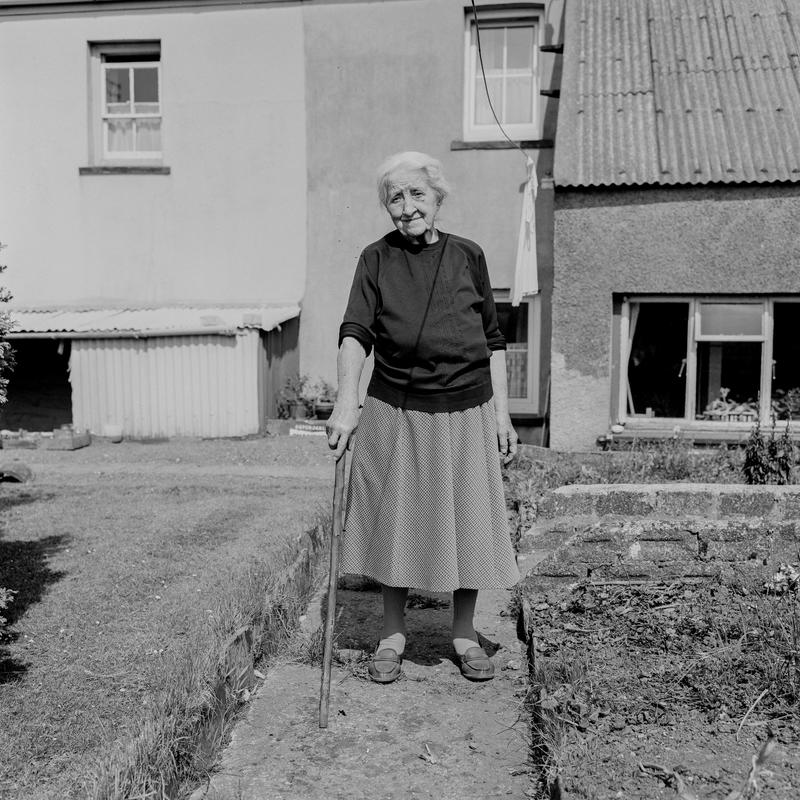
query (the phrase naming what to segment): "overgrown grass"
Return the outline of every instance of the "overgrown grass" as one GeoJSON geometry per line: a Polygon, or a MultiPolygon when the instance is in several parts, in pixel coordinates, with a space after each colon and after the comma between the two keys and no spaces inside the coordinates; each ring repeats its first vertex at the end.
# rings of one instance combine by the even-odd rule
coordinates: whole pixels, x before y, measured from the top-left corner
{"type": "MultiPolygon", "coordinates": [[[[316,442],[260,441],[111,447],[98,444],[74,454],[30,453],[29,458],[57,462],[58,470],[32,464],[41,475],[34,485],[3,488],[0,498],[0,586],[20,590],[3,615],[9,617],[8,637],[0,646],[0,796],[30,800],[99,797],[136,797],[136,782],[168,788],[175,779],[203,770],[203,757],[195,760],[185,735],[209,711],[208,679],[216,668],[220,641],[239,626],[266,613],[260,604],[285,556],[285,544],[316,523],[319,510],[326,512],[330,499],[330,481],[306,476],[329,474],[325,451],[315,455],[316,442]],[[285,462],[289,478],[270,478],[261,473],[285,462]]],[[[289,626],[297,610],[289,601],[277,603],[263,622],[273,632],[289,626]]]]}
{"type": "MultiPolygon", "coordinates": [[[[295,548],[289,546],[282,556],[268,562],[260,560],[231,575],[227,582],[231,589],[219,600],[210,625],[170,661],[163,673],[164,686],[168,687],[155,708],[142,722],[139,732],[132,741],[101,760],[91,793],[93,800],[122,800],[135,797],[160,798],[174,797],[176,789],[183,785],[195,785],[207,775],[230,727],[237,706],[221,710],[219,698],[212,693],[212,686],[224,677],[221,653],[232,635],[241,628],[253,628],[253,656],[258,663],[286,646],[307,603],[312,581],[282,585],[281,577],[296,555],[295,548]],[[224,712],[225,717],[208,738],[208,721],[224,712]]],[[[237,701],[242,702],[249,698],[244,693],[237,701]]]]}

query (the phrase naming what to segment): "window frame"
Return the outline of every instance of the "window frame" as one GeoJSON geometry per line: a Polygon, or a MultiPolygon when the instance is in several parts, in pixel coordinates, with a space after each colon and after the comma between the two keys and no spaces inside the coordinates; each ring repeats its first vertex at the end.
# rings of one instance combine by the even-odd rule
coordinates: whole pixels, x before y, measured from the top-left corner
{"type": "MultiPolygon", "coordinates": [[[[532,121],[528,123],[503,123],[503,128],[512,140],[535,140],[540,138],[541,124],[540,67],[539,50],[542,39],[541,9],[520,7],[509,10],[499,10],[483,9],[478,11],[478,21],[481,29],[534,26],[534,40],[532,56],[532,121]]],[[[495,121],[480,125],[474,122],[476,83],[483,92],[482,80],[478,81],[479,65],[474,33],[475,19],[469,9],[465,14],[463,95],[462,114],[463,138],[465,142],[486,141],[504,141],[505,137],[495,121]]]]}
{"type": "Polygon", "coordinates": [[[771,424],[773,387],[774,307],[776,303],[800,303],[800,296],[756,296],[703,295],[689,296],[626,295],[621,297],[618,348],[617,401],[612,413],[618,423],[642,429],[649,427],[705,425],[724,428],[751,427],[753,423],[725,420],[697,419],[698,344],[706,342],[762,342],[759,388],[758,419],[763,426],[771,424]],[[662,303],[688,304],[685,366],[686,376],[684,416],[648,418],[640,415],[631,415],[628,411],[628,371],[630,360],[630,332],[632,304],[662,303]],[[701,334],[701,305],[708,302],[761,306],[761,334],[701,334]]]}
{"type": "MultiPolygon", "coordinates": [[[[89,126],[89,162],[91,166],[112,167],[136,167],[161,166],[164,161],[164,114],[162,53],[160,40],[138,40],[130,41],[89,42],[89,101],[88,108],[89,126]],[[134,68],[138,66],[157,69],[159,114],[133,112],[122,115],[110,115],[106,113],[106,73],[109,68],[134,68]],[[116,117],[123,118],[160,118],[161,149],[157,151],[109,151],[107,119],[116,117]],[[110,55],[121,57],[130,56],[136,60],[107,62],[105,58],[110,55]],[[143,60],[148,56],[152,56],[152,60],[143,60]]],[[[131,84],[131,101],[133,101],[133,84],[131,84]]]]}
{"type": "MultiPolygon", "coordinates": [[[[520,304],[528,304],[528,324],[527,328],[528,342],[527,396],[523,398],[508,398],[509,412],[512,416],[517,415],[535,415],[540,413],[541,367],[540,337],[542,316],[541,311],[541,294],[522,297],[520,304]]],[[[511,293],[509,289],[493,289],[495,304],[511,302],[511,293]]]]}

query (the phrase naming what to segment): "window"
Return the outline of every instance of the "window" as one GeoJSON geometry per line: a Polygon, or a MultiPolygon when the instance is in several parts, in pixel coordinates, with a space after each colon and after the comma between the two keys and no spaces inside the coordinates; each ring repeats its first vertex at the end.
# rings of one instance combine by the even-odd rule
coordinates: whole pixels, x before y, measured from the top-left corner
{"type": "Polygon", "coordinates": [[[162,107],[160,46],[158,42],[90,44],[92,91],[91,112],[92,116],[90,157],[93,164],[134,165],[160,163],[162,158],[162,107]]]}
{"type": "Polygon", "coordinates": [[[661,418],[727,423],[751,423],[757,419],[768,423],[773,414],[779,419],[800,418],[800,344],[793,326],[794,315],[800,311],[800,298],[643,298],[624,299],[621,309],[621,362],[618,417],[622,420],[661,418]]]}
{"type": "Polygon", "coordinates": [[[471,141],[500,139],[504,138],[495,121],[487,97],[487,87],[495,113],[511,139],[538,139],[538,51],[539,31],[537,17],[521,8],[510,16],[508,12],[483,12],[479,14],[480,43],[486,80],[485,86],[478,51],[478,38],[473,15],[467,14],[465,71],[464,138],[471,141]]]}
{"type": "Polygon", "coordinates": [[[538,333],[540,297],[538,295],[522,301],[519,306],[514,307],[508,302],[509,292],[495,291],[498,322],[507,344],[506,361],[508,381],[509,407],[512,414],[531,414],[539,412],[539,354],[536,344],[539,340],[538,333]]]}

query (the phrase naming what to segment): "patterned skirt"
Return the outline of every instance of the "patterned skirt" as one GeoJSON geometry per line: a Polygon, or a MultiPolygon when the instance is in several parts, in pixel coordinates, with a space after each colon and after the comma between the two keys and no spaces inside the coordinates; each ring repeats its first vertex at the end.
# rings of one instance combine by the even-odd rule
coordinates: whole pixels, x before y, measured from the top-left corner
{"type": "Polygon", "coordinates": [[[464,411],[437,413],[402,410],[368,396],[365,401],[354,442],[342,548],[341,572],[368,576],[385,585],[440,591],[512,587],[520,578],[511,544],[500,468],[493,401],[464,411]]]}

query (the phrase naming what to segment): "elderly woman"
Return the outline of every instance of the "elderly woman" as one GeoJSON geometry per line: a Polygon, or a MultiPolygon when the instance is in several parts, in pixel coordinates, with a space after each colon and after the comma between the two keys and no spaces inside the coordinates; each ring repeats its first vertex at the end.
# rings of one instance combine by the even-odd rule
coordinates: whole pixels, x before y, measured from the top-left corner
{"type": "Polygon", "coordinates": [[[339,335],[338,397],[327,427],[329,445],[340,459],[353,435],[353,455],[342,547],[342,571],[369,576],[382,584],[384,613],[381,637],[368,669],[375,682],[388,683],[399,677],[406,638],[404,615],[408,587],[453,593],[453,643],[462,674],[473,681],[493,678],[494,665],[480,645],[472,622],[479,589],[512,587],[519,577],[509,535],[499,460],[510,460],[517,450],[517,438],[508,413],[504,338],[499,330],[486,262],[481,248],[470,240],[438,230],[434,221],[449,190],[439,162],[423,153],[407,152],[391,156],[378,170],[378,196],[397,229],[362,250],[339,335]],[[374,367],[362,410],[359,406],[358,385],[366,357],[374,349],[374,367]]]}

